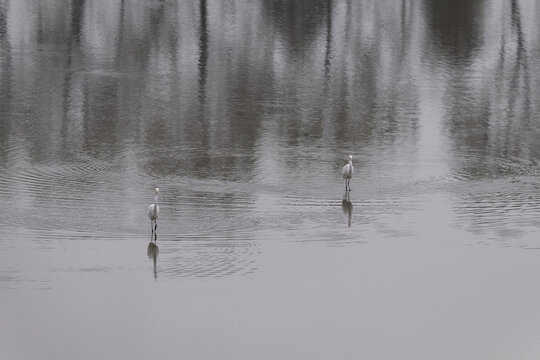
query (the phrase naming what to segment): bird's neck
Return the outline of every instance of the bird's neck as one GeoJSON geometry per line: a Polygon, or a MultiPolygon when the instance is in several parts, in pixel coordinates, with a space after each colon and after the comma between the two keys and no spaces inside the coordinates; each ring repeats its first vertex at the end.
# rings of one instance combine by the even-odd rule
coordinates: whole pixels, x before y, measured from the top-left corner
{"type": "Polygon", "coordinates": [[[154,198],[154,205],[157,206],[157,193],[154,198]]]}

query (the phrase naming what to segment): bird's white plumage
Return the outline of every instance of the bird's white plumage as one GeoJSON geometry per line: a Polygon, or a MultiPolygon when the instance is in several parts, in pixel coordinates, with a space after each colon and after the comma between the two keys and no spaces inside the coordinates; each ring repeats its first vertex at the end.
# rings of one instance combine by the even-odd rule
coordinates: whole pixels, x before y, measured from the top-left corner
{"type": "Polygon", "coordinates": [[[354,168],[352,164],[352,155],[350,155],[349,158],[349,163],[342,167],[342,177],[347,180],[351,179],[352,176],[354,171],[354,168]]]}
{"type": "Polygon", "coordinates": [[[154,199],[154,203],[149,205],[147,208],[147,215],[151,221],[156,221],[159,215],[159,207],[157,201],[157,197],[159,193],[159,188],[156,188],[155,193],[154,199]]]}
{"type": "Polygon", "coordinates": [[[148,206],[147,210],[147,214],[150,220],[153,221],[157,219],[159,215],[159,206],[154,204],[152,204],[148,206]]]}

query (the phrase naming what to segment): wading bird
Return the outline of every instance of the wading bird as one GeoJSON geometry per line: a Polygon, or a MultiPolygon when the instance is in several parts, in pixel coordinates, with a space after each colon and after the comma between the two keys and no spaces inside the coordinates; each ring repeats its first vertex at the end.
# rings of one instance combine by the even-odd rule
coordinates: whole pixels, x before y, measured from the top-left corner
{"type": "Polygon", "coordinates": [[[150,220],[151,220],[151,224],[152,234],[154,234],[157,230],[157,220],[159,213],[159,208],[157,199],[159,192],[159,188],[156,188],[155,190],[154,203],[149,205],[147,208],[147,214],[150,220]]]}
{"type": "Polygon", "coordinates": [[[353,174],[354,170],[352,163],[352,155],[349,155],[348,165],[347,163],[342,169],[342,176],[344,180],[345,178],[345,190],[351,190],[350,185],[350,180],[353,174]]]}

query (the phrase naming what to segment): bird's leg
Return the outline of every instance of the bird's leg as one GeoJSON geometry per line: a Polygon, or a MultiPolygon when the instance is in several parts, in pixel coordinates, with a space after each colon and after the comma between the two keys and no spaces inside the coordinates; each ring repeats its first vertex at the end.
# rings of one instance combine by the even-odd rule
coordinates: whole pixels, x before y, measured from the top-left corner
{"type": "Polygon", "coordinates": [[[157,219],[154,224],[154,232],[157,232],[157,219]]]}
{"type": "Polygon", "coordinates": [[[152,221],[151,222],[151,232],[152,236],[154,232],[154,229],[152,221]]]}

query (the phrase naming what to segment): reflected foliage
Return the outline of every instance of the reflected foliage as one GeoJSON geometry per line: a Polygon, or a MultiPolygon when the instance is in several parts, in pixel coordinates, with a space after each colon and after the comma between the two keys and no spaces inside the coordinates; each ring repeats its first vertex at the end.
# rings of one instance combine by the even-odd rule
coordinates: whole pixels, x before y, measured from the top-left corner
{"type": "Polygon", "coordinates": [[[453,62],[465,62],[469,61],[475,48],[481,46],[482,33],[480,27],[482,21],[484,2],[483,0],[472,1],[464,0],[455,0],[451,1],[441,0],[425,0],[423,2],[427,23],[430,31],[430,35],[429,39],[434,42],[433,47],[434,51],[441,51],[446,59],[453,62]]]}
{"type": "Polygon", "coordinates": [[[377,148],[416,148],[422,123],[430,121],[423,96],[434,86],[439,89],[443,103],[444,130],[450,139],[455,173],[488,174],[498,170],[481,165],[489,158],[536,158],[540,149],[537,125],[531,118],[538,110],[539,88],[535,42],[538,36],[533,13],[522,2],[448,1],[302,1],[261,0],[246,5],[242,2],[123,1],[112,3],[101,1],[73,1],[67,6],[53,2],[0,3],[0,107],[2,111],[0,152],[5,159],[15,137],[27,149],[30,162],[45,163],[58,159],[69,161],[91,158],[111,162],[134,156],[139,170],[154,177],[176,175],[206,179],[254,181],[261,154],[274,154],[289,170],[298,167],[297,149],[321,149],[372,154],[372,162],[381,162],[377,148]],[[477,160],[462,163],[463,152],[477,160]]]}
{"type": "Polygon", "coordinates": [[[309,47],[309,42],[316,40],[315,36],[321,28],[325,27],[326,10],[327,12],[332,1],[322,0],[294,0],[290,1],[284,0],[264,0],[262,3],[264,7],[264,15],[271,23],[279,37],[286,39],[286,43],[289,50],[295,53],[301,53],[302,50],[309,47]]]}
{"type": "MultiPolygon", "coordinates": [[[[448,90],[445,95],[446,121],[456,154],[454,165],[455,172],[471,178],[489,178],[512,175],[523,175],[537,171],[529,167],[535,164],[540,154],[540,143],[533,134],[540,130],[537,124],[531,121],[531,112],[538,107],[538,102],[530,102],[539,92],[539,88],[533,88],[529,64],[531,60],[525,39],[525,32],[534,29],[523,26],[524,16],[517,1],[503,2],[491,23],[500,26],[491,30],[499,41],[486,44],[486,49],[479,52],[477,48],[475,57],[464,60],[490,64],[494,67],[479,71],[474,76],[482,80],[471,81],[463,75],[470,71],[466,67],[449,65],[446,71],[449,75],[448,90]]],[[[480,23],[477,16],[470,16],[470,22],[476,24],[480,23]]],[[[463,44],[467,53],[471,53],[474,47],[463,44]]],[[[468,31],[479,32],[471,30],[471,26],[463,26],[468,31]]]]}

